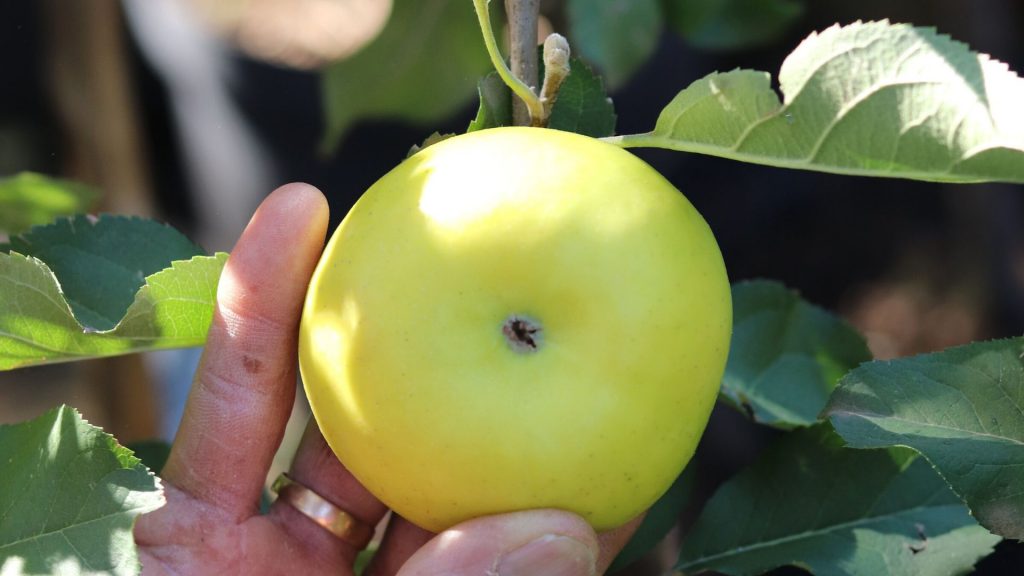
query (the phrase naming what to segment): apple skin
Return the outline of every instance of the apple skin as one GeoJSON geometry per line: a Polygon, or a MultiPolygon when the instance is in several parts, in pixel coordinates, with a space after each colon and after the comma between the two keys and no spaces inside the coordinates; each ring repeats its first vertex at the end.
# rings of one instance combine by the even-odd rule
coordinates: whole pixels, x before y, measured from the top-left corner
{"type": "Polygon", "coordinates": [[[301,373],[313,413],[330,447],[358,480],[395,512],[427,530],[439,531],[472,517],[531,508],[558,508],[578,513],[599,531],[614,528],[637,516],[660,497],[690,460],[716,399],[728,352],[732,316],[730,289],[721,254],[709,227],[683,195],[653,169],[628,152],[588,137],[539,128],[499,128],[454,137],[420,151],[379,180],[362,196],[330,239],[311,281],[301,322],[299,352],[301,373]],[[532,348],[507,327],[510,316],[541,326],[532,348]]]}

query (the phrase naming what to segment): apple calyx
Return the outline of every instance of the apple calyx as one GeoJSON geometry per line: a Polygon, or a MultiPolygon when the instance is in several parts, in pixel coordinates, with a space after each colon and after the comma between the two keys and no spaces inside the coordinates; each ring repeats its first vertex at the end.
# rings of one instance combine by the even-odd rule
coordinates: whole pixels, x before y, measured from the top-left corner
{"type": "Polygon", "coordinates": [[[502,332],[510,348],[517,353],[529,354],[537,352],[541,346],[542,328],[540,323],[533,319],[520,314],[513,314],[506,319],[502,326],[502,332]]]}

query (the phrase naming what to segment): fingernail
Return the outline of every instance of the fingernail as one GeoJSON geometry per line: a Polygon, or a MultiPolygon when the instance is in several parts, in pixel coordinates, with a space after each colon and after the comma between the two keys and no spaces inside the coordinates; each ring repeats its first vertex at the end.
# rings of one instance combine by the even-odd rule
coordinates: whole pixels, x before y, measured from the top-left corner
{"type": "Polygon", "coordinates": [[[596,571],[596,559],[591,549],[578,540],[565,536],[549,534],[528,543],[523,546],[505,554],[500,558],[495,571],[498,576],[593,576],[596,571]]]}

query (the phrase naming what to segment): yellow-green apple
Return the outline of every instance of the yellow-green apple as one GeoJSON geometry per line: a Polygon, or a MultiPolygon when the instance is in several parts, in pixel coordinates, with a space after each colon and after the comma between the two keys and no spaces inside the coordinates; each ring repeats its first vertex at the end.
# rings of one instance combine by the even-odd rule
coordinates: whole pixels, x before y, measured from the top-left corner
{"type": "Polygon", "coordinates": [[[550,506],[580,514],[600,531],[623,524],[650,506],[670,485],[691,458],[715,401],[727,356],[731,326],[730,290],[721,254],[708,225],[683,195],[647,164],[622,149],[585,136],[537,128],[499,128],[453,137],[420,151],[379,180],[359,200],[330,239],[312,279],[302,315],[299,352],[302,377],[316,419],[332,449],[357,478],[398,514],[434,532],[474,516],[550,506]]]}

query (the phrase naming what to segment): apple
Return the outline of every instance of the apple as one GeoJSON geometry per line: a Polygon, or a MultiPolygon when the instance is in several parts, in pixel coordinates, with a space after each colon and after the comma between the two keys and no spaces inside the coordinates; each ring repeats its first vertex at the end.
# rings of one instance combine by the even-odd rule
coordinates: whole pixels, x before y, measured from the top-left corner
{"type": "Polygon", "coordinates": [[[714,404],[727,357],[731,326],[730,288],[719,248],[706,222],[680,192],[644,162],[624,150],[589,137],[540,128],[499,128],[453,137],[422,150],[385,175],[362,196],[330,239],[311,281],[302,317],[299,350],[301,374],[315,418],[336,455],[367,488],[397,513],[422,527],[436,532],[475,516],[532,508],[559,508],[580,514],[599,531],[619,526],[638,515],[664,493],[691,458],[714,404]]]}

